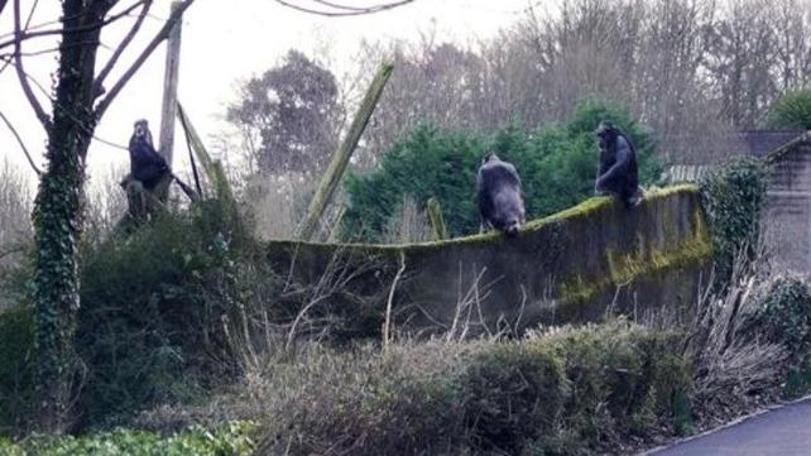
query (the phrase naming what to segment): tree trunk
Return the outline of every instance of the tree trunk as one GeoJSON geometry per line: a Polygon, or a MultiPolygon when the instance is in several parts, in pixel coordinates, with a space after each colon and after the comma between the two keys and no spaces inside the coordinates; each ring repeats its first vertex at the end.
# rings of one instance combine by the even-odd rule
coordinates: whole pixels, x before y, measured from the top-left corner
{"type": "Polygon", "coordinates": [[[79,30],[63,33],[61,45],[52,122],[49,126],[47,151],[48,167],[40,182],[33,218],[36,248],[34,307],[34,329],[36,360],[35,370],[39,428],[42,432],[63,433],[70,425],[69,410],[73,382],[78,364],[73,347],[79,299],[78,245],[82,230],[81,206],[83,197],[84,161],[96,123],[93,113],[93,80],[96,55],[101,27],[87,26],[99,23],[106,13],[106,2],[96,2],[87,7],[83,0],[64,0],[63,5],[63,30],[79,30]]]}

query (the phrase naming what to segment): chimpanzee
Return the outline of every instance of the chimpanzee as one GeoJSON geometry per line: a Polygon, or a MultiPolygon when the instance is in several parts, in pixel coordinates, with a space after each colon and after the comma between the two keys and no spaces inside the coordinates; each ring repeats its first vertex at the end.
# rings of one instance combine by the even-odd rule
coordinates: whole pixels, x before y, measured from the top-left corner
{"type": "Polygon", "coordinates": [[[134,128],[134,132],[129,143],[129,150],[131,165],[131,174],[132,178],[141,182],[145,189],[152,190],[166,174],[171,172],[169,167],[163,157],[158,154],[154,147],[151,133],[149,130],[147,120],[142,119],[135,121],[134,128]]]}
{"type": "Polygon", "coordinates": [[[513,165],[503,161],[494,153],[490,152],[484,157],[477,176],[478,201],[481,223],[481,232],[488,228],[495,228],[510,236],[515,236],[525,217],[525,211],[521,191],[521,183],[518,173],[513,165]]]}
{"type": "Polygon", "coordinates": [[[595,133],[599,143],[600,154],[599,169],[595,184],[595,193],[599,195],[611,194],[620,199],[628,207],[635,207],[642,201],[643,193],[639,186],[637,162],[634,146],[628,137],[617,128],[607,122],[601,122],[595,133]]]}

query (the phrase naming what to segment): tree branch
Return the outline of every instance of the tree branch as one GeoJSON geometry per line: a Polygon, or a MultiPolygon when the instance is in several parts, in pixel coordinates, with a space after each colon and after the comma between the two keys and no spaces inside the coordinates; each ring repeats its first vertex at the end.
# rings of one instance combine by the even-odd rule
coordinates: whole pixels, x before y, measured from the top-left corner
{"type": "Polygon", "coordinates": [[[149,0],[139,0],[121,12],[114,15],[102,21],[71,28],[67,28],[51,29],[39,31],[19,33],[15,33],[15,38],[0,42],[0,49],[13,45],[16,46],[22,41],[27,39],[52,35],[61,35],[65,33],[74,33],[88,31],[103,27],[109,24],[129,15],[142,4],[149,0]]]}
{"type": "MultiPolygon", "coordinates": [[[[24,27],[24,31],[29,30],[30,24],[33,18],[34,14],[40,0],[35,0],[30,10],[24,27]]],[[[11,60],[6,60],[0,68],[0,74],[11,64],[11,60]]],[[[2,14],[2,9],[5,7],[7,0],[0,0],[0,14],[2,14]]],[[[14,36],[14,32],[12,32],[11,36],[14,36]]]]}
{"type": "Polygon", "coordinates": [[[19,38],[22,33],[20,15],[20,0],[14,0],[13,12],[14,14],[15,40],[15,52],[14,56],[15,60],[15,66],[18,79],[25,95],[33,109],[37,118],[46,130],[50,130],[51,122],[49,117],[45,112],[32,90],[25,73],[22,60],[21,45],[21,41],[19,38]]]}
{"type": "Polygon", "coordinates": [[[39,175],[42,175],[42,171],[37,167],[25,145],[17,131],[1,110],[0,113],[0,117],[15,137],[33,170],[39,175]]]}
{"type": "Polygon", "coordinates": [[[394,8],[413,2],[415,0],[400,0],[390,3],[365,7],[355,7],[338,4],[327,0],[313,0],[317,3],[337,10],[339,11],[328,11],[315,9],[294,4],[287,0],[276,0],[277,3],[292,9],[306,13],[319,15],[329,17],[339,17],[363,15],[376,13],[394,8]]]}
{"type": "Polygon", "coordinates": [[[103,82],[113,68],[124,51],[134,38],[140,28],[150,9],[152,4],[152,0],[145,0],[138,17],[128,33],[120,43],[105,66],[99,73],[94,83],[94,94],[99,95],[103,94],[103,82]]]}
{"type": "Polygon", "coordinates": [[[326,6],[330,8],[351,11],[365,11],[376,8],[376,6],[368,7],[360,7],[345,5],[338,4],[330,1],[324,0],[311,0],[315,3],[320,4],[326,6]]]}
{"type": "Polygon", "coordinates": [[[95,112],[96,120],[100,119],[118,94],[143,64],[151,55],[160,43],[164,41],[168,36],[174,25],[182,16],[186,9],[194,3],[194,0],[185,0],[171,14],[164,25],[133,63],[130,67],[112,87],[108,93],[97,105],[95,112]]]}

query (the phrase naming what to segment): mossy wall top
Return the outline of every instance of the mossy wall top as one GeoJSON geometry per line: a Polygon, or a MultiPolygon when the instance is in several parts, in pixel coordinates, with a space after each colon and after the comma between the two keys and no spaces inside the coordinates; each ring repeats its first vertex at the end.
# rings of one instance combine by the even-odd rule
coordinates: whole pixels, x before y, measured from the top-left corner
{"type": "Polygon", "coordinates": [[[404,245],[326,244],[294,241],[273,241],[268,243],[269,259],[285,274],[304,282],[314,282],[329,266],[339,263],[360,272],[347,283],[367,296],[375,296],[375,305],[382,311],[400,260],[404,260],[405,272],[394,293],[398,319],[424,326],[429,323],[446,326],[456,317],[493,323],[499,320],[524,325],[540,321],[555,322],[597,318],[610,303],[622,311],[643,302],[645,306],[674,306],[689,302],[697,289],[700,275],[710,261],[710,244],[697,190],[690,185],[650,190],[640,206],[630,210],[609,197],[596,197],[557,214],[527,223],[516,238],[506,238],[498,232],[443,241],[404,245]]]}

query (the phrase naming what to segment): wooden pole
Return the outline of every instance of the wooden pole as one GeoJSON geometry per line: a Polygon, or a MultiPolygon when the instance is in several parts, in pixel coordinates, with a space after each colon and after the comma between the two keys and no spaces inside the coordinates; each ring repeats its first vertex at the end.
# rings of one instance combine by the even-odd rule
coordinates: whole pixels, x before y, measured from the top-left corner
{"type": "MultiPolygon", "coordinates": [[[[182,18],[175,23],[169,34],[167,41],[167,47],[161,117],[161,121],[158,152],[166,161],[172,167],[175,119],[177,108],[177,93],[179,69],[182,18]]],[[[172,2],[171,11],[173,12],[183,3],[177,0],[172,2]]]]}
{"type": "Polygon", "coordinates": [[[299,237],[304,240],[310,240],[318,227],[319,222],[333,195],[349,163],[350,159],[371,116],[394,67],[391,63],[384,63],[380,67],[366,94],[343,142],[333,155],[332,160],[321,180],[308,208],[307,214],[301,226],[299,237]]]}
{"type": "Polygon", "coordinates": [[[429,219],[431,226],[431,234],[432,240],[437,241],[448,239],[448,234],[447,229],[442,212],[441,206],[439,202],[436,198],[432,197],[427,201],[427,208],[429,219]]]}

